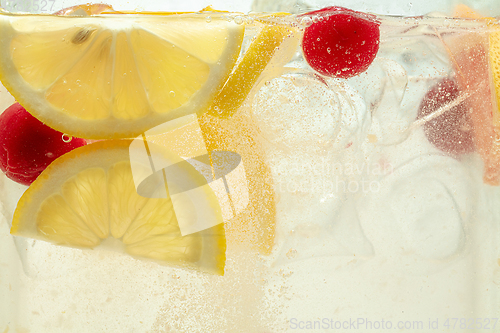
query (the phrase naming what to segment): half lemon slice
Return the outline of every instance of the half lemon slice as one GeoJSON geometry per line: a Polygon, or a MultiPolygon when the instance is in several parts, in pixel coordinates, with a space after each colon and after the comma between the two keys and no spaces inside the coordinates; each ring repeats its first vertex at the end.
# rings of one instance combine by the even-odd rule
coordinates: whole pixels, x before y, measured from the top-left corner
{"type": "Polygon", "coordinates": [[[97,139],[134,137],[157,125],[175,118],[207,108],[214,96],[225,83],[239,55],[244,33],[244,26],[227,20],[227,13],[203,12],[199,13],[154,15],[112,14],[86,17],[43,15],[20,15],[0,13],[0,79],[13,96],[33,115],[54,129],[74,136],[97,139]]]}
{"type": "MultiPolygon", "coordinates": [[[[163,198],[156,196],[144,197],[139,195],[136,190],[132,173],[129,152],[130,141],[124,140],[102,141],[76,149],[54,161],[32,184],[21,198],[15,211],[11,231],[13,235],[45,240],[54,244],[80,248],[95,248],[100,247],[126,253],[136,258],[153,260],[161,264],[224,275],[226,243],[224,228],[222,223],[201,231],[182,237],[178,222],[179,214],[192,214],[195,210],[188,207],[179,211],[174,209],[175,204],[167,194],[163,198]]],[[[191,202],[191,205],[202,204],[212,207],[220,223],[222,219],[216,196],[206,191],[205,198],[196,198],[205,202],[191,202]]]]}

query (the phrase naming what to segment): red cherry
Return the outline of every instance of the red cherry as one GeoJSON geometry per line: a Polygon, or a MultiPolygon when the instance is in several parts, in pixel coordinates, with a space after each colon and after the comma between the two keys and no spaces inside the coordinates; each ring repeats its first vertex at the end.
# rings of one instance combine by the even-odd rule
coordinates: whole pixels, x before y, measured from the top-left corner
{"type": "Polygon", "coordinates": [[[60,156],[76,148],[87,144],[84,139],[76,138],[72,138],[45,125],[29,113],[19,104],[19,103],[15,103],[8,108],[0,115],[0,169],[11,179],[21,184],[26,185],[31,184],[46,167],[54,160],[60,156]]]}
{"type": "MultiPolygon", "coordinates": [[[[466,101],[463,102],[452,108],[441,115],[429,121],[424,124],[424,131],[429,141],[438,149],[456,156],[463,154],[474,152],[474,141],[473,124],[468,112],[469,108],[466,101]]],[[[417,119],[421,118],[434,112],[441,107],[450,103],[458,97],[460,91],[457,83],[453,80],[446,78],[441,81],[430,89],[421,102],[417,119]]]]}
{"type": "Polygon", "coordinates": [[[379,27],[380,23],[376,21],[374,16],[339,7],[328,7],[323,9],[307,13],[307,17],[318,17],[318,21],[305,28],[302,44],[303,53],[306,60],[313,69],[324,75],[342,78],[348,78],[359,74],[365,71],[373,61],[379,49],[380,32],[379,27]]]}

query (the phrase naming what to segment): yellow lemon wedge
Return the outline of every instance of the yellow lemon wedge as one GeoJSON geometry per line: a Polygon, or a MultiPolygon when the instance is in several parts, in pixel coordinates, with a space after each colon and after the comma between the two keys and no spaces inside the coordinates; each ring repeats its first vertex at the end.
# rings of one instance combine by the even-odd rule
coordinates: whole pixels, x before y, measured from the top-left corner
{"type": "Polygon", "coordinates": [[[250,248],[256,250],[261,254],[268,255],[272,252],[275,244],[276,222],[276,196],[273,184],[270,169],[265,160],[263,147],[257,138],[260,130],[252,116],[251,106],[244,103],[262,77],[264,70],[275,74],[274,68],[281,69],[293,57],[300,42],[300,32],[287,24],[264,24],[262,28],[251,43],[223,88],[215,98],[208,112],[199,117],[199,123],[208,151],[220,150],[236,152],[241,156],[245,169],[249,194],[248,204],[243,211],[226,223],[226,233],[228,240],[233,247],[250,248]]]}
{"type": "Polygon", "coordinates": [[[16,99],[33,115],[51,127],[67,134],[91,139],[132,138],[163,122],[207,108],[211,101],[227,80],[239,55],[244,34],[244,25],[235,23],[225,18],[229,13],[205,12],[195,13],[155,15],[109,14],[93,16],[20,15],[0,12],[0,80],[16,99]]]}
{"type": "Polygon", "coordinates": [[[291,59],[299,43],[300,39],[299,32],[290,26],[279,24],[265,25],[260,32],[252,42],[233,72],[221,90],[214,99],[209,108],[209,113],[220,118],[229,118],[235,113],[245,100],[263,72],[270,64],[275,56],[280,58],[278,63],[282,66],[291,59]],[[284,48],[283,52],[277,52],[284,48]]]}
{"type": "Polygon", "coordinates": [[[142,196],[137,193],[131,166],[129,151],[131,140],[112,140],[98,142],[74,150],[53,162],[32,184],[21,198],[15,210],[11,232],[14,235],[44,240],[54,244],[79,248],[103,248],[128,254],[136,258],[152,260],[161,264],[224,275],[226,243],[224,227],[222,223],[198,232],[182,236],[179,226],[180,214],[193,214],[193,205],[201,204],[212,207],[218,218],[222,222],[216,196],[206,191],[204,197],[197,196],[198,202],[190,202],[191,207],[174,211],[175,199],[167,194],[170,189],[163,189],[167,193],[164,197],[152,196],[142,196]]]}

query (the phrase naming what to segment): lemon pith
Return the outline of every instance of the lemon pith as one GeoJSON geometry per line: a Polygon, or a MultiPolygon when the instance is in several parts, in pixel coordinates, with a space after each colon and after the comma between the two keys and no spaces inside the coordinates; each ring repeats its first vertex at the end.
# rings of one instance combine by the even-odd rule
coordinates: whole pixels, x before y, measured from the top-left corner
{"type": "Polygon", "coordinates": [[[49,166],[25,193],[19,202],[15,212],[11,232],[15,235],[45,240],[55,244],[81,248],[95,248],[111,237],[119,240],[125,252],[135,257],[153,260],[165,265],[171,265],[210,272],[222,275],[224,271],[225,259],[225,236],[223,224],[186,236],[181,235],[175,212],[170,198],[146,198],[138,195],[133,182],[128,152],[130,140],[98,142],[75,150],[65,155],[49,166]]]}
{"type": "Polygon", "coordinates": [[[227,79],[238,57],[244,33],[244,26],[224,19],[222,13],[207,13],[172,15],[110,15],[83,17],[68,17],[44,15],[19,15],[0,13],[0,78],[4,84],[29,112],[53,128],[72,135],[89,138],[116,138],[133,137],[159,124],[182,115],[195,112],[209,104],[221,83],[227,79]]]}

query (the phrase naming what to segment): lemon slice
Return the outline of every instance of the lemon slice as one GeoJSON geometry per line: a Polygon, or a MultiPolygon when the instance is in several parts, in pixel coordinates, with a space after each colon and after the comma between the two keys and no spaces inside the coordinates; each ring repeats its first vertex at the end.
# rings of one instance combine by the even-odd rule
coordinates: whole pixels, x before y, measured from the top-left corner
{"type": "Polygon", "coordinates": [[[226,19],[227,14],[211,12],[174,15],[149,15],[113,14],[83,17],[42,15],[20,15],[0,13],[0,78],[5,86],[20,103],[37,118],[55,129],[71,135],[88,138],[131,138],[163,122],[206,108],[227,79],[239,55],[244,33],[244,25],[239,25],[226,19]]]}
{"type": "MultiPolygon", "coordinates": [[[[129,155],[130,141],[122,140],[99,142],[76,149],[56,160],[36,179],[21,198],[15,210],[11,232],[15,235],[44,240],[55,244],[81,248],[92,248],[101,247],[119,251],[136,257],[149,259],[165,265],[172,265],[224,275],[226,245],[224,227],[220,224],[196,233],[182,236],[177,222],[178,214],[193,214],[193,210],[188,207],[183,210],[174,211],[172,199],[167,195],[163,197],[143,197],[137,193],[134,183],[129,155]]],[[[212,193],[205,193],[205,203],[212,207],[222,223],[216,196],[212,193]]],[[[201,204],[192,201],[190,205],[201,204]]]]}
{"type": "Polygon", "coordinates": [[[297,30],[291,26],[276,24],[274,25],[266,25],[255,38],[229,78],[210,106],[208,111],[211,115],[222,118],[229,118],[235,113],[245,100],[263,72],[270,64],[274,57],[279,59],[278,64],[281,66],[285,65],[292,57],[300,41],[300,36],[297,30]]]}
{"type": "Polygon", "coordinates": [[[300,40],[300,34],[290,26],[277,24],[273,25],[265,25],[250,45],[223,88],[215,98],[208,111],[199,117],[199,123],[208,151],[230,151],[238,153],[241,157],[244,164],[249,192],[248,204],[243,211],[238,214],[226,224],[226,233],[231,246],[236,248],[253,249],[264,255],[271,254],[275,244],[276,224],[276,198],[270,169],[265,160],[263,148],[257,138],[259,134],[259,129],[252,116],[251,108],[244,103],[265,71],[273,72],[273,65],[280,69],[293,57],[300,40]]]}
{"type": "MultiPolygon", "coordinates": [[[[251,106],[243,103],[252,95],[251,91],[259,87],[258,80],[265,80],[268,75],[282,74],[283,66],[291,60],[296,51],[301,39],[300,31],[285,23],[286,24],[265,24],[253,40],[239,62],[221,91],[215,98],[208,111],[199,117],[199,124],[208,151],[230,151],[238,153],[241,157],[244,164],[249,194],[248,203],[244,210],[226,223],[226,233],[228,241],[233,248],[253,249],[264,255],[270,255],[275,245],[276,227],[276,196],[270,169],[266,161],[263,148],[258,138],[260,130],[252,116],[251,106]]],[[[268,18],[275,20],[286,15],[274,14],[268,18]]]]}

